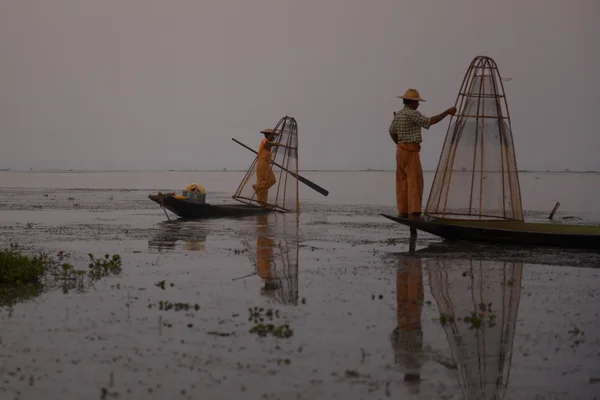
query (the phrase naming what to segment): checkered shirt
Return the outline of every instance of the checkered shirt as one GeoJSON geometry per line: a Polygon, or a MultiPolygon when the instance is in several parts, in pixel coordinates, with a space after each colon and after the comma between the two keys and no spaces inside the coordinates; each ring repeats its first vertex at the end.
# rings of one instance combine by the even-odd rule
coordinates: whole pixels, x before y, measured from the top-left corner
{"type": "Polygon", "coordinates": [[[389,133],[396,143],[421,143],[422,141],[421,128],[429,129],[430,125],[429,121],[429,117],[422,115],[419,111],[410,109],[406,105],[403,109],[396,113],[389,129],[389,133]]]}

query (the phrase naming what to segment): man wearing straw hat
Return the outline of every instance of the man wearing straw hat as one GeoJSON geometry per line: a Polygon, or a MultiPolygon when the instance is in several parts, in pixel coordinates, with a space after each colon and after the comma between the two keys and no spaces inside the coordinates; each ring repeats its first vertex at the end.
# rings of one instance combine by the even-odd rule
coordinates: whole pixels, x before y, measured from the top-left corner
{"type": "Polygon", "coordinates": [[[272,170],[271,163],[272,154],[271,149],[274,146],[278,146],[278,144],[272,141],[279,132],[272,129],[266,129],[259,132],[264,134],[264,138],[261,142],[258,151],[256,172],[257,178],[256,184],[252,186],[257,196],[257,201],[263,206],[268,204],[268,191],[276,182],[275,175],[272,170]]]}
{"type": "Polygon", "coordinates": [[[396,172],[396,192],[398,216],[403,218],[422,219],[421,213],[423,190],[423,176],[419,153],[422,141],[421,128],[427,129],[432,125],[436,124],[449,115],[455,115],[456,107],[449,108],[440,114],[432,117],[427,117],[417,111],[420,102],[424,101],[416,89],[408,89],[403,96],[396,96],[403,99],[404,109],[394,113],[394,118],[389,129],[389,133],[392,139],[397,145],[396,156],[397,167],[396,172]]]}

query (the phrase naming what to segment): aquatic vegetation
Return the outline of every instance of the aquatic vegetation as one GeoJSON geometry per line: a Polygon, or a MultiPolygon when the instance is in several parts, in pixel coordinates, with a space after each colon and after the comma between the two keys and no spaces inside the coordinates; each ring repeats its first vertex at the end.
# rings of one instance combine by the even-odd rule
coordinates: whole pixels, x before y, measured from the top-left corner
{"type": "Polygon", "coordinates": [[[353,378],[360,377],[360,374],[355,370],[346,370],[345,372],[345,376],[349,378],[353,378]]]}
{"type": "Polygon", "coordinates": [[[41,278],[46,268],[45,258],[42,256],[35,256],[31,257],[20,253],[16,250],[16,246],[11,246],[9,250],[0,251],[0,285],[10,285],[37,284],[41,283],[41,278]]]}
{"type": "Polygon", "coordinates": [[[442,326],[444,326],[448,323],[454,323],[454,318],[453,316],[442,313],[440,315],[440,322],[442,326]]]}
{"type": "MultiPolygon", "coordinates": [[[[163,290],[165,290],[166,286],[166,282],[167,281],[163,280],[156,283],[155,286],[161,288],[163,290]]],[[[172,283],[170,283],[169,286],[172,287],[175,285],[172,283]]]]}
{"type": "Polygon", "coordinates": [[[464,322],[470,324],[469,329],[478,329],[481,327],[482,323],[482,319],[480,315],[478,315],[474,312],[472,312],[470,316],[468,316],[464,317],[464,322]]]}
{"type": "Polygon", "coordinates": [[[279,310],[267,309],[267,310],[257,307],[247,309],[249,312],[249,317],[248,321],[253,321],[256,323],[260,322],[264,322],[265,317],[266,318],[272,321],[274,317],[279,319],[279,310]]]}
{"type": "MultiPolygon", "coordinates": [[[[485,326],[486,320],[485,305],[483,305],[485,310],[478,313],[472,312],[471,315],[464,317],[463,320],[465,323],[469,324],[469,329],[479,329],[485,326]]],[[[496,316],[491,310],[490,306],[488,306],[487,322],[487,326],[490,328],[496,326],[496,316]]]]}
{"type": "Polygon", "coordinates": [[[580,330],[577,326],[573,326],[573,329],[568,331],[570,337],[573,341],[571,348],[575,348],[579,346],[581,343],[585,342],[584,338],[585,334],[584,332],[580,330]]]}
{"type": "MultiPolygon", "coordinates": [[[[162,311],[167,311],[171,310],[178,311],[190,311],[194,310],[197,311],[201,308],[198,304],[182,303],[178,302],[174,303],[167,301],[162,300],[158,302],[158,309],[162,311]]],[[[152,309],[152,303],[147,307],[152,309]]]]}
{"type": "Polygon", "coordinates": [[[96,259],[91,253],[87,255],[90,257],[89,269],[90,269],[88,273],[91,279],[96,280],[109,275],[113,274],[117,274],[121,272],[121,260],[120,256],[116,254],[111,256],[109,254],[105,254],[104,258],[100,258],[96,259]]]}
{"type": "Polygon", "coordinates": [[[71,255],[63,251],[58,252],[54,257],[44,253],[28,255],[18,249],[18,245],[11,245],[9,249],[0,250],[0,307],[6,307],[11,308],[19,302],[25,301],[41,294],[42,292],[59,288],[65,293],[74,290],[81,292],[98,280],[109,275],[120,273],[122,261],[119,255],[111,255],[107,254],[102,258],[96,258],[90,253],[88,269],[77,268],[68,261],[71,255]]]}
{"type": "Polygon", "coordinates": [[[288,338],[293,335],[293,331],[288,324],[285,324],[277,326],[273,324],[263,324],[264,320],[268,318],[271,322],[275,318],[279,318],[279,310],[258,308],[260,307],[248,308],[248,310],[250,315],[248,321],[252,321],[256,324],[250,329],[250,333],[255,333],[261,336],[267,336],[269,333],[276,337],[283,338],[288,338]]]}
{"type": "Polygon", "coordinates": [[[277,326],[273,324],[258,324],[250,329],[250,333],[255,333],[261,336],[267,336],[269,333],[276,337],[283,338],[288,338],[293,336],[293,331],[288,324],[277,326]]]}
{"type": "Polygon", "coordinates": [[[209,334],[207,335],[212,335],[222,337],[226,337],[233,336],[236,334],[232,332],[221,332],[213,331],[209,331],[205,333],[209,334]]]}

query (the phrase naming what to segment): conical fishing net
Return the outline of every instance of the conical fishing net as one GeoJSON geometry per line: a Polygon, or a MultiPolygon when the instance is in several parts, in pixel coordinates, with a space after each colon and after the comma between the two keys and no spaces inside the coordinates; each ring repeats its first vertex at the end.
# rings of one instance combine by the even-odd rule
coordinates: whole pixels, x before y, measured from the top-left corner
{"type": "Polygon", "coordinates": [[[517,168],[509,113],[501,77],[496,64],[491,58],[479,56],[474,59],[468,69],[456,101],[457,114],[451,119],[425,211],[426,215],[439,218],[492,219],[523,221],[523,214],[517,168]]]}
{"type": "Polygon", "coordinates": [[[271,145],[270,154],[262,152],[269,152],[264,149],[260,150],[258,145],[262,137],[257,135],[257,145],[255,150],[259,153],[251,165],[235,193],[233,198],[243,203],[272,208],[279,211],[299,211],[298,190],[298,140],[297,136],[298,130],[296,120],[286,115],[278,123],[273,130],[276,134],[269,140],[271,145]]]}

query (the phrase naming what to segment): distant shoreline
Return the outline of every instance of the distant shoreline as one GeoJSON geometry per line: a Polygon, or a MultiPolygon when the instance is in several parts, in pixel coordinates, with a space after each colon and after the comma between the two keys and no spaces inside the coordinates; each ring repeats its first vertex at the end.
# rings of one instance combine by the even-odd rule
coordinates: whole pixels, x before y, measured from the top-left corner
{"type": "MultiPolygon", "coordinates": [[[[246,172],[246,170],[202,169],[180,169],[154,170],[150,169],[146,170],[98,170],[54,169],[27,170],[7,169],[0,169],[0,172],[19,173],[104,173],[127,172],[246,172]]],[[[519,173],[536,174],[544,174],[548,173],[557,174],[598,174],[600,171],[590,170],[583,171],[573,170],[519,170],[519,173]]],[[[394,169],[359,169],[355,170],[351,169],[344,170],[336,169],[300,169],[299,172],[394,172],[394,169]]],[[[423,170],[423,172],[430,173],[435,173],[435,170],[423,170]]],[[[457,171],[459,173],[468,173],[469,171],[457,171]]]]}

